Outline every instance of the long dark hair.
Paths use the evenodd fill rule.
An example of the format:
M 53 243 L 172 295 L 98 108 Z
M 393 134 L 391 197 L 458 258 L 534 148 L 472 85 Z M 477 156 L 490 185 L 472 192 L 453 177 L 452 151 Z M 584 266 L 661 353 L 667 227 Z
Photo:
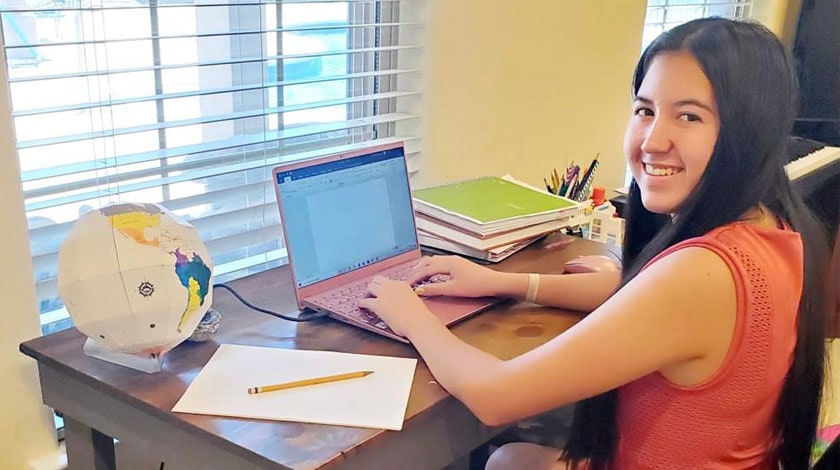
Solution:
M 623 254 L 622 286 L 635 277 L 646 263 L 667 248 L 684 240 L 703 235 L 716 228 L 736 221 L 751 209 L 763 204 L 801 235 L 804 246 L 804 282 L 798 317 L 798 335 L 793 359 L 777 405 L 773 428 L 775 449 L 768 459 L 780 463 L 786 469 L 807 469 L 817 427 L 825 356 L 820 263 L 826 259 L 827 249 L 821 228 L 801 199 L 792 189 L 784 169 L 787 158 L 787 144 L 797 106 L 797 84 L 790 61 L 783 47 L 772 33 L 758 24 L 715 18 L 706 18 L 685 23 L 659 36 L 644 52 L 636 67 L 632 84 L 634 97 L 653 60 L 662 52 L 685 51 L 696 57 L 712 86 L 720 117 L 720 130 L 711 159 L 697 185 L 672 218 L 646 210 L 642 203 L 639 189 L 634 180 L 631 185 Z M 619 438 L 616 421 L 617 396 L 614 390 L 583 401 L 576 406 L 571 434 L 564 453 L 565 457 L 575 463 L 587 460 L 592 470 L 606 468 L 613 458 Z

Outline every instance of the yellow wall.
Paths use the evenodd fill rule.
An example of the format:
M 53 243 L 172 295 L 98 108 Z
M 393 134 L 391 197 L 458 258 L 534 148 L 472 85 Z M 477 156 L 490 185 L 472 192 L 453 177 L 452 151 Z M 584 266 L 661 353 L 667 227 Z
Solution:
M 802 0 L 759 0 L 753 3 L 752 17 L 756 20 L 761 22 L 780 37 L 788 45 L 792 44 L 796 28 Z
M 431 0 L 428 12 L 424 93 L 424 142 L 422 168 L 415 184 L 422 186 L 485 174 L 510 174 L 529 183 L 541 185 L 550 168 L 560 168 L 570 159 L 587 164 L 598 151 L 603 155 L 595 183 L 611 189 L 624 183 L 624 161 L 622 147 L 623 130 L 630 114 L 630 81 L 633 68 L 639 55 L 646 2 L 637 0 L 591 1 L 551 1 L 527 2 L 512 9 L 510 1 L 489 0 Z
M 2 253 L 3 268 L 0 272 L 0 295 L 3 310 L 0 331 L 0 374 L 3 390 L 0 403 L 0 469 L 22 469 L 26 462 L 56 449 L 55 434 L 50 411 L 42 405 L 35 362 L 17 351 L 19 343 L 38 336 L 40 332 L 31 261 L 27 236 L 17 154 L 15 148 L 7 84 L 6 69 L 3 65 L 0 69 L 0 180 L 0 211 L 3 215 L 3 227 L 0 231 L 0 249 Z M 5 60 L 0 47 L 0 60 Z

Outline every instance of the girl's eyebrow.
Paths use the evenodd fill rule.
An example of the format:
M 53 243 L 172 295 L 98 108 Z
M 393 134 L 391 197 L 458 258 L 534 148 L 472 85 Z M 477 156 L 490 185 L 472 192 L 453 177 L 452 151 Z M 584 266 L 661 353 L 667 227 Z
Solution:
M 713 113 L 711 106 L 699 100 L 695 99 L 683 99 L 685 100 L 680 100 L 674 103 L 674 107 L 678 107 L 687 105 L 691 105 L 699 107 L 709 112 L 709 113 Z M 636 95 L 634 101 L 649 105 L 653 104 L 653 100 L 649 98 L 640 95 Z

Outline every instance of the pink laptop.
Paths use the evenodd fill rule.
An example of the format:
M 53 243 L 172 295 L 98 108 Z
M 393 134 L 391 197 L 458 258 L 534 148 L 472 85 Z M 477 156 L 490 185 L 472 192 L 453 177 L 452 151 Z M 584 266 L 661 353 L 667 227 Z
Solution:
M 368 295 L 367 285 L 374 276 L 381 274 L 393 279 L 406 279 L 421 256 L 415 223 L 404 150 L 401 143 L 373 147 L 311 160 L 280 165 L 272 171 L 298 306 L 326 313 L 340 321 L 404 342 L 405 338 L 396 334 L 372 312 L 358 307 L 357 302 Z M 449 325 L 481 311 L 500 301 L 494 298 L 431 297 L 424 299 L 430 310 L 438 316 L 444 324 Z

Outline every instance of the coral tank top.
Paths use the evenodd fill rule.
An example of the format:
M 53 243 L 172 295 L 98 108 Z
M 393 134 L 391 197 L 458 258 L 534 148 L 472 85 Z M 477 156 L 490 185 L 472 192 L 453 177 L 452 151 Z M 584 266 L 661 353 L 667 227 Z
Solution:
M 737 316 L 733 337 L 728 353 L 718 370 L 704 382 L 691 387 L 683 387 L 670 382 L 659 373 L 650 374 L 619 388 L 617 421 L 620 438 L 613 467 L 621 469 L 715 469 L 772 468 L 765 459 L 773 446 L 771 431 L 776 406 L 796 343 L 796 323 L 803 279 L 803 246 L 798 234 L 789 230 L 764 228 L 739 222 L 721 227 L 701 237 L 687 240 L 668 249 L 652 261 L 687 247 L 701 247 L 712 251 L 723 259 L 731 271 L 736 286 Z

